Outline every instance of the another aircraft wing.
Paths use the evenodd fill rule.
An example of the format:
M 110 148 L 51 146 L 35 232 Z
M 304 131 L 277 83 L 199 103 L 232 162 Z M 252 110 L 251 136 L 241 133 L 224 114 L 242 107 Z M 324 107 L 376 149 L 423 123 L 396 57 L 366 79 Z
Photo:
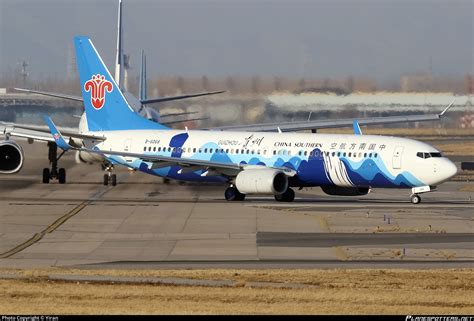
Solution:
M 226 92 L 224 91 L 217 91 L 213 92 L 208 92 L 193 94 L 184 95 L 176 96 L 162 97 L 158 98 L 141 100 L 141 103 L 145 105 L 148 104 L 163 102 L 170 101 L 186 99 L 190 98 L 218 94 Z
M 323 120 L 288 122 L 270 123 L 266 123 L 246 125 L 237 125 L 208 128 L 208 130 L 235 131 L 278 132 L 276 131 L 286 132 L 330 128 L 352 127 L 353 125 L 354 119 L 327 119 Z M 357 118 L 358 125 L 374 125 L 385 124 L 402 123 L 439 120 L 443 117 L 448 110 L 454 104 L 454 99 L 440 114 L 423 114 L 413 115 L 393 116 L 364 118 Z
M 26 89 L 19 88 L 15 88 L 13 89 L 19 91 L 23 92 L 32 93 L 41 95 L 53 97 L 66 99 L 75 101 L 79 101 L 82 102 L 83 100 L 83 98 L 79 96 L 69 95 L 57 93 L 53 93 L 41 91 Z

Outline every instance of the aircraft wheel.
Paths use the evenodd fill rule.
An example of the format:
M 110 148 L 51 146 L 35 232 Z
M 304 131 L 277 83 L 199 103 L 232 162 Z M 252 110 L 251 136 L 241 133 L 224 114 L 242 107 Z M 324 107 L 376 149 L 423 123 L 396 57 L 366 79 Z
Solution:
M 58 178 L 59 184 L 65 184 L 66 182 L 66 170 L 64 168 L 60 168 L 58 172 Z
M 413 194 L 410 199 L 412 204 L 417 204 L 421 202 L 421 197 L 419 195 L 415 194 Z
M 163 178 L 163 184 L 170 184 L 170 179 L 168 178 Z
M 43 171 L 43 176 L 42 181 L 44 184 L 48 184 L 50 181 L 50 170 L 48 168 L 44 168 Z
M 108 174 L 104 174 L 103 179 L 103 185 L 106 186 L 109 184 L 109 176 Z
M 290 188 L 288 188 L 283 194 L 275 195 L 275 200 L 282 202 L 291 202 L 294 200 L 295 196 L 295 192 Z
M 245 198 L 245 194 L 240 193 L 235 187 L 228 187 L 225 191 L 225 197 L 227 201 L 243 201 Z
M 116 174 L 112 174 L 114 175 L 111 175 L 111 184 L 112 186 L 116 186 L 117 184 L 117 179 Z

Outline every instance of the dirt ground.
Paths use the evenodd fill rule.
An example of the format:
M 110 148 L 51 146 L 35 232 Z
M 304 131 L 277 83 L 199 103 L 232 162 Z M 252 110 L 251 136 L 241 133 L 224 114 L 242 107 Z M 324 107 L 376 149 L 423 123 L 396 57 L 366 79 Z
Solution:
M 16 273 L 27 278 L 15 280 L 0 280 L 0 313 L 5 314 L 403 314 L 474 314 L 474 269 L 424 270 L 387 270 L 375 269 L 353 270 L 340 269 L 326 270 L 139 270 L 83 270 L 49 269 L 45 270 L 7 271 Z M 153 284 L 135 284 L 52 281 L 47 278 L 49 274 L 76 275 L 105 275 L 109 276 L 177 278 L 208 280 L 233 280 L 235 285 L 218 287 Z M 286 288 L 275 288 L 281 284 Z

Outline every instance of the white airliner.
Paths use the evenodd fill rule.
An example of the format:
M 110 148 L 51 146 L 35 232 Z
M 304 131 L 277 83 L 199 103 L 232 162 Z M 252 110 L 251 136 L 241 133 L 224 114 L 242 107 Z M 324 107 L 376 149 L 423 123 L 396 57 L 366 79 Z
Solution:
M 89 38 L 75 37 L 76 58 L 82 90 L 88 131 L 82 134 L 64 133 L 66 140 L 49 117 L 45 117 L 52 138 L 60 148 L 66 151 L 71 149 L 104 156 L 111 162 L 150 174 L 179 180 L 219 182 L 229 187 L 225 190 L 225 198 L 230 201 L 243 200 L 247 194 L 272 194 L 277 201 L 294 201 L 295 194 L 291 187 L 319 186 L 329 195 L 365 195 L 373 188 L 406 188 L 412 190 L 411 203 L 419 203 L 421 199 L 419 194 L 431 191 L 438 185 L 454 176 L 457 171 L 456 166 L 437 149 L 425 143 L 405 138 L 367 135 L 362 135 L 356 121 L 355 126 L 356 135 L 343 135 L 282 132 L 292 130 L 292 124 L 282 124 L 273 129 L 275 133 L 266 132 L 275 124 L 253 125 L 261 130 L 253 132 L 212 130 L 172 130 L 165 126 L 137 115 L 129 105 Z M 7 142 L 8 149 L 0 149 L 0 170 L 15 172 L 24 159 L 21 150 Z M 346 119 L 330 122 L 309 122 L 293 124 L 293 130 L 328 127 L 347 124 Z M 405 121 L 439 119 L 449 107 L 435 117 L 431 115 L 405 116 Z M 383 120 L 366 119 L 358 122 L 363 124 L 384 123 Z M 402 121 L 396 117 L 387 117 L 385 123 Z M 8 130 L 8 125 L 4 132 L 14 136 L 15 130 Z

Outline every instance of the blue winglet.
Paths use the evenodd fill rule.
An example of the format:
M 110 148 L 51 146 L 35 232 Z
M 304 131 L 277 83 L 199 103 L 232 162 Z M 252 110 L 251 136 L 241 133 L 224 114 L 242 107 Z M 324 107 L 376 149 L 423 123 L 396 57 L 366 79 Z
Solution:
M 44 119 L 49 128 L 52 135 L 57 145 L 58 146 L 62 149 L 66 151 L 70 149 L 71 147 L 64 139 L 59 131 L 56 127 L 52 120 L 49 116 L 44 116 Z
M 357 135 L 362 135 L 362 132 L 360 128 L 359 124 L 357 120 L 353 120 L 353 126 L 354 134 Z

